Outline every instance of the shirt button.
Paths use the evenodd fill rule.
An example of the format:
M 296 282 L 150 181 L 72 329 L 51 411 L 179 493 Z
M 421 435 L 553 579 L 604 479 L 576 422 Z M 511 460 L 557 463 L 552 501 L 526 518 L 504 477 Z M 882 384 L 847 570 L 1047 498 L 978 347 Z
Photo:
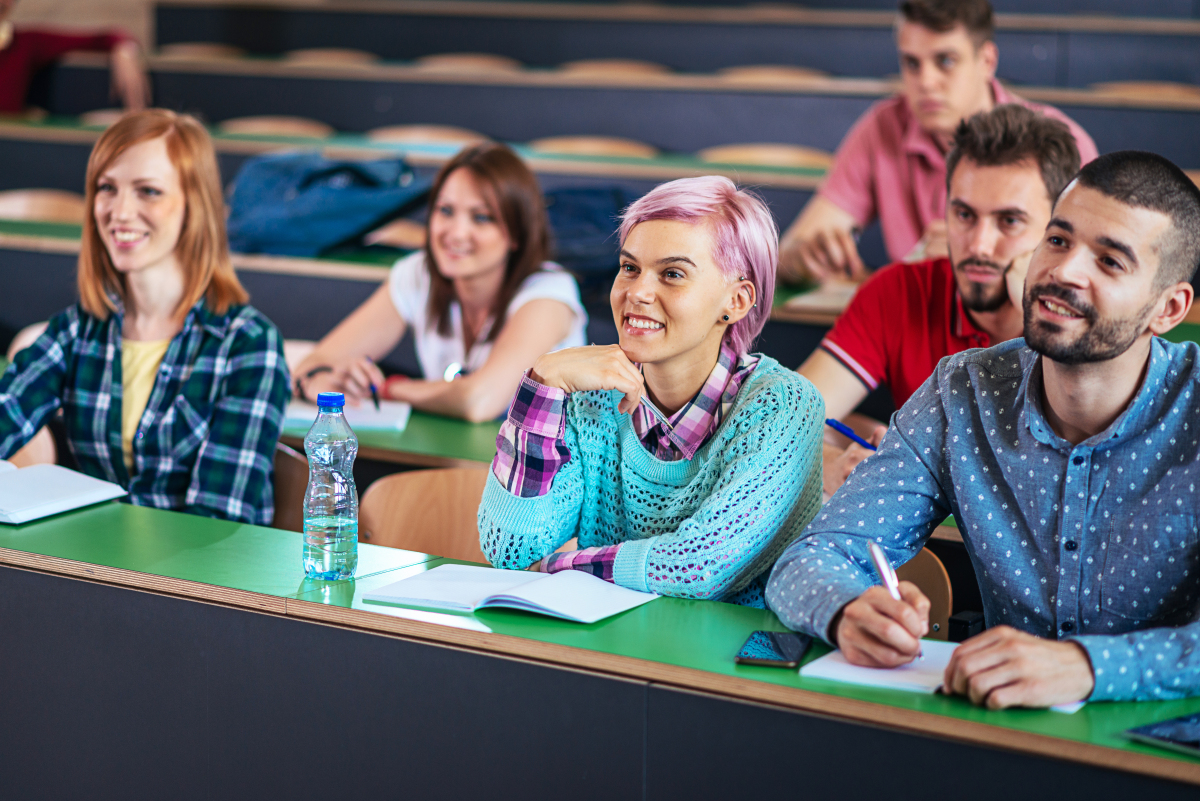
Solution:
M 1072 621 L 1068 620 L 1063 622 L 1061 626 L 1061 630 L 1065 633 L 1068 633 L 1074 630 L 1074 625 Z
M 1073 464 L 1077 466 L 1083 464 L 1084 458 L 1080 456 L 1076 456 L 1073 460 Z
M 1067 541 L 1064 546 L 1067 551 L 1075 551 L 1078 547 L 1078 543 L 1075 541 Z

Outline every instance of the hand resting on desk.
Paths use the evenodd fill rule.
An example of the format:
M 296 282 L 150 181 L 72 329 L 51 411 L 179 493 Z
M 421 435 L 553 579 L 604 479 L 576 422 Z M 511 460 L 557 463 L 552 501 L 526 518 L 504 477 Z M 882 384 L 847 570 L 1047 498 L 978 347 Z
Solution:
M 944 674 L 944 692 L 965 695 L 974 703 L 994 710 L 1014 706 L 1030 707 L 1047 707 L 1087 699 L 1094 687 L 1094 677 L 1091 664 L 1083 648 L 1074 642 L 1043 639 L 1006 626 L 997 626 L 962 643 L 954 652 Z
M 908 664 L 920 654 L 920 638 L 928 634 L 930 601 L 912 582 L 900 581 L 899 588 L 902 600 L 894 600 L 883 586 L 873 586 L 843 608 L 833 623 L 834 643 L 850 663 L 867 667 L 890 668 Z

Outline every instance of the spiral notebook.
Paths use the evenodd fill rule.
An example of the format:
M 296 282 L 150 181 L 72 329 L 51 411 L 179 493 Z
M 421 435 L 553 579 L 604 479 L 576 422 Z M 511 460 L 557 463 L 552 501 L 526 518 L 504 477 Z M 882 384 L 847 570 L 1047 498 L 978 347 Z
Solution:
M 454 564 L 439 566 L 431 570 L 390 584 L 364 595 L 363 601 L 375 604 L 420 607 L 466 613 L 489 607 L 512 608 L 584 623 L 592 623 L 639 606 L 657 598 L 656 594 L 639 592 L 612 584 L 590 574 L 572 570 L 551 574 Z

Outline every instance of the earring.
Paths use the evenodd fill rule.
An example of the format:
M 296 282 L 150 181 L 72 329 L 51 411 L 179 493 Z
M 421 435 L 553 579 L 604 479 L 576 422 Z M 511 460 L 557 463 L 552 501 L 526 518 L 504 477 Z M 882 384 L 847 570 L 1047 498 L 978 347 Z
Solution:
M 727 322 L 730 320 L 729 315 L 724 315 L 723 318 L 724 321 Z

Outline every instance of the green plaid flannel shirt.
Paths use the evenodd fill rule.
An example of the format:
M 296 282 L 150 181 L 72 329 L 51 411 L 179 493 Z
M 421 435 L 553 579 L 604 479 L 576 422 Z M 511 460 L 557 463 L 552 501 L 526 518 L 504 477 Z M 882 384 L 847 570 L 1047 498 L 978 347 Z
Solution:
M 121 336 L 123 315 L 119 312 L 102 321 L 75 305 L 51 319 L 47 331 L 32 345 L 19 353 L 0 379 L 0 458 L 7 458 L 25 444 L 61 407 L 69 444 L 82 472 L 126 487 L 131 503 L 256 524 L 269 524 L 273 516 L 272 470 L 275 446 L 281 431 L 291 387 L 279 332 L 267 318 L 250 306 L 234 306 L 224 315 L 213 314 L 202 299 L 188 313 L 181 331 L 170 342 L 133 442 L 134 476 L 126 470 L 121 444 L 122 386 Z

